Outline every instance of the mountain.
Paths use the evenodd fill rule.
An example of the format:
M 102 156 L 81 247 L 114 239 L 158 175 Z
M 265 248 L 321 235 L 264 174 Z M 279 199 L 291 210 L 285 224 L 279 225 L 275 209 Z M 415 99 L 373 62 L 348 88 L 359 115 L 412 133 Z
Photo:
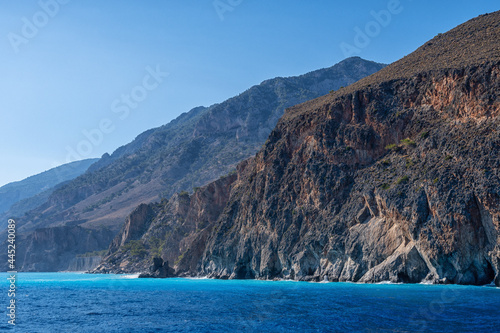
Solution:
M 19 232 L 24 236 L 23 240 L 29 243 L 36 237 L 38 229 L 45 228 L 79 226 L 88 229 L 102 230 L 108 236 L 108 230 L 117 233 L 127 217 L 140 203 L 150 203 L 182 191 L 191 191 L 233 170 L 238 163 L 257 153 L 286 108 L 348 85 L 386 66 L 358 58 L 350 58 L 332 67 L 315 71 L 301 76 L 267 80 L 224 102 L 207 108 L 199 107 L 185 113 L 165 126 L 150 130 L 140 135 L 132 143 L 120 148 L 111 155 L 106 155 L 91 167 L 88 172 L 54 191 L 46 202 L 19 219 Z M 30 261 L 31 256 L 23 253 L 20 257 L 26 258 L 27 262 L 20 261 L 19 266 L 31 270 L 54 268 L 64 269 L 62 263 L 54 261 L 50 264 Z M 48 252 L 60 246 L 47 238 L 45 245 L 37 245 L 38 252 L 45 248 Z M 103 250 L 92 246 L 86 251 Z M 57 249 L 64 252 L 68 249 Z
M 24 213 L 41 205 L 60 184 L 71 180 L 81 175 L 94 163 L 99 159 L 85 159 L 87 160 L 78 161 L 66 164 L 56 167 L 44 172 L 27 178 L 21 181 L 10 183 L 0 187 L 0 214 L 2 223 L 0 228 L 3 230 L 7 224 L 6 221 L 9 217 L 22 216 Z
M 475 18 L 444 34 L 438 35 L 411 54 L 370 76 L 342 89 L 288 109 L 256 156 L 238 165 L 237 173 L 203 187 L 191 195 L 178 195 L 153 206 L 141 207 L 149 211 L 130 238 L 122 236 L 139 220 L 129 219 L 96 272 L 119 272 L 147 270 L 146 276 L 204 276 L 226 279 L 270 279 L 281 278 L 310 281 L 398 282 L 415 283 L 422 282 L 484 285 L 493 282 L 500 287 L 500 48 L 500 11 Z

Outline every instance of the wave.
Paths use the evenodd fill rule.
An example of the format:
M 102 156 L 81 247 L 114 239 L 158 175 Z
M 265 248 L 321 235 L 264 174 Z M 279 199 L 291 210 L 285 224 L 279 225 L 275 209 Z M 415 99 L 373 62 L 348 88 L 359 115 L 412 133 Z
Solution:
M 138 273 L 136 274 L 127 274 L 120 277 L 120 278 L 125 279 L 136 279 L 138 278 L 140 274 Z

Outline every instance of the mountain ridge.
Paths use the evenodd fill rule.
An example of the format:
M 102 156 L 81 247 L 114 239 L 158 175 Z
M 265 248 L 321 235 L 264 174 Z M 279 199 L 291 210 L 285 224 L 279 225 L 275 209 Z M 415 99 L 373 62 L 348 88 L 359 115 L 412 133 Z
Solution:
M 48 201 L 19 220 L 19 232 L 27 237 L 26 242 L 36 235 L 36 230 L 42 228 L 74 226 L 97 230 L 106 230 L 104 236 L 109 237 L 108 229 L 116 233 L 123 224 L 127 216 L 139 204 L 157 201 L 176 192 L 193 190 L 233 170 L 238 163 L 258 151 L 287 107 L 310 98 L 317 97 L 351 83 L 382 68 L 384 65 L 358 58 L 351 58 L 329 68 L 296 77 L 267 80 L 262 84 L 250 88 L 241 94 L 208 108 L 198 107 L 167 124 L 139 135 L 131 144 L 121 147 L 111 155 L 106 154 L 94 165 L 90 171 L 58 189 L 49 197 Z M 26 262 L 30 270 L 36 270 L 36 263 Z M 46 243 L 47 251 L 58 244 Z M 89 252 L 103 249 L 89 248 Z M 41 252 L 41 244 L 36 247 Z M 60 270 L 59 263 L 54 263 Z
M 21 216 L 28 211 L 37 207 L 55 191 L 59 187 L 65 183 L 77 177 L 88 170 L 99 159 L 88 159 L 65 164 L 26 178 L 20 181 L 12 182 L 0 187 L 0 215 L 2 223 L 0 223 L 0 230 L 4 230 L 7 225 L 7 219 L 14 217 Z

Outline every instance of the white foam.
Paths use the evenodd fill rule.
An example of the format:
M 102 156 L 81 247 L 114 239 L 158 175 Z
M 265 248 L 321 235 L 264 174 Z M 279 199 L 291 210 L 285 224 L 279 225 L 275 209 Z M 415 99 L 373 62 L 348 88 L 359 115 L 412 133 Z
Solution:
M 127 279 L 134 279 L 138 278 L 140 274 L 138 273 L 136 274 L 130 274 L 124 275 L 120 278 Z

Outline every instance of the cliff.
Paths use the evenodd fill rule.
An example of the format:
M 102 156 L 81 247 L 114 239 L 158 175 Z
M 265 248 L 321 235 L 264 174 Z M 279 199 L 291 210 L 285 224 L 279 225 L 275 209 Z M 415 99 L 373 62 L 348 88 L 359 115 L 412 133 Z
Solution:
M 77 226 L 65 226 L 63 227 L 45 228 L 39 229 L 27 236 L 24 236 L 16 240 L 16 267 L 18 271 L 37 272 L 50 272 L 68 270 L 70 265 L 74 265 L 76 255 L 85 253 L 89 251 L 98 251 L 106 247 L 112 241 L 113 233 L 108 229 L 97 230 L 87 229 Z M 4 262 L 7 262 L 6 255 L 3 255 Z
M 243 181 L 236 184 L 228 204 L 208 242 L 196 274 L 220 278 L 290 278 L 298 280 L 422 282 L 473 284 L 499 283 L 500 188 L 499 175 L 500 102 L 497 97 L 500 90 L 500 11 L 470 21 L 430 41 L 414 53 L 346 89 L 292 108 L 282 118 L 266 144 L 240 177 Z
M 77 257 L 72 260 L 71 261 L 68 266 L 67 270 L 69 271 L 76 272 L 86 272 L 94 269 L 99 265 L 102 260 L 102 256 L 89 256 L 87 257 Z
M 270 279 L 281 278 L 310 281 L 399 282 L 415 283 L 420 282 L 470 284 L 483 285 L 493 281 L 500 287 L 500 99 L 500 11 L 469 21 L 445 34 L 439 35 L 405 58 L 350 86 L 287 110 L 257 155 L 241 164 L 222 212 L 208 217 L 206 233 L 189 233 L 172 243 L 185 245 L 185 251 L 170 250 L 162 254 L 180 255 L 173 263 L 177 275 L 202 276 L 237 279 Z M 210 206 L 215 197 L 204 197 L 205 202 L 197 207 L 191 205 L 192 199 L 188 196 L 182 210 L 173 205 L 163 205 L 163 212 L 155 218 L 158 224 L 181 226 L 184 218 L 203 213 L 202 207 Z M 144 245 L 153 238 L 145 234 L 140 240 Z M 148 235 L 162 229 L 151 224 Z
M 95 269 L 93 273 L 119 273 L 154 272 L 163 266 L 167 271 L 166 276 L 174 273 L 169 273 L 172 265 L 177 267 L 176 274 L 186 273 L 195 269 L 198 264 L 196 260 L 202 253 L 205 247 L 206 240 L 229 198 L 231 186 L 236 181 L 236 173 L 229 175 L 198 189 L 191 196 L 186 192 L 174 195 L 170 200 L 164 200 L 159 204 L 140 205 L 127 219 L 126 223 L 110 245 L 107 255 L 99 266 Z M 196 253 L 196 256 L 184 256 L 188 250 Z

